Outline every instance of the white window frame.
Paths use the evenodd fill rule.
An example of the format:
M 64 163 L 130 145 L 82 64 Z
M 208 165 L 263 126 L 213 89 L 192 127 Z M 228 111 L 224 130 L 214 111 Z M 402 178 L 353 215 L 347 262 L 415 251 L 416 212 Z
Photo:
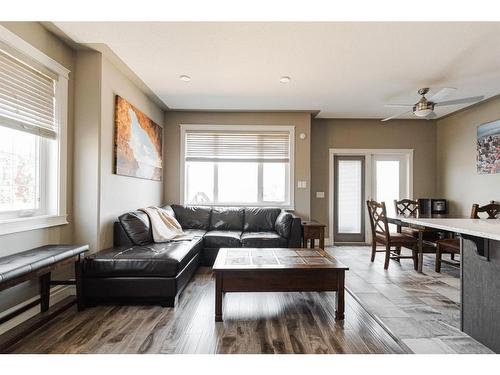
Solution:
M 285 125 L 221 125 L 199 124 L 180 124 L 180 202 L 185 205 L 190 205 L 186 200 L 186 186 L 185 182 L 186 174 L 185 151 L 186 131 L 200 130 L 213 131 L 273 131 L 284 131 L 289 133 L 289 168 L 287 169 L 286 190 L 286 198 L 288 198 L 284 204 L 280 204 L 276 202 L 262 202 L 263 190 L 263 186 L 261 182 L 263 175 L 262 163 L 259 163 L 259 167 L 258 176 L 259 180 L 258 187 L 258 202 L 243 204 L 238 202 L 230 203 L 216 203 L 198 204 L 196 205 L 226 207 L 224 206 L 261 207 L 270 206 L 279 207 L 288 210 L 294 210 L 294 173 L 295 165 L 294 160 L 295 138 L 295 126 Z M 214 189 L 216 195 L 218 187 L 216 183 Z M 215 163 L 214 172 L 217 172 L 217 164 Z
M 35 215 L 28 217 L 19 217 L 0 220 L 0 236 L 8 234 L 68 224 L 66 203 L 67 195 L 67 128 L 68 106 L 68 81 L 70 71 L 56 61 L 39 50 L 3 26 L 0 26 L 0 41 L 28 59 L 42 65 L 56 74 L 58 78 L 55 84 L 56 106 L 55 111 L 57 134 L 56 144 L 52 147 L 46 147 L 42 152 L 45 165 L 40 165 L 40 170 L 47 172 L 41 178 L 40 194 L 44 194 L 44 212 L 40 215 Z M 47 141 L 40 138 L 40 146 L 42 149 Z

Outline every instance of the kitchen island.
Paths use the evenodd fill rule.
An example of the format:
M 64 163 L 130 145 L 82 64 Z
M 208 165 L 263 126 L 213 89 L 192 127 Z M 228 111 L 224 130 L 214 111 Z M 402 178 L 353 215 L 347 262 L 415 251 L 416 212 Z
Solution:
M 461 266 L 460 270 L 461 286 L 461 330 L 488 347 L 496 353 L 500 353 L 500 224 L 500 220 L 482 219 L 457 219 L 400 217 L 401 221 L 412 226 L 428 227 L 446 231 L 458 233 L 461 239 Z

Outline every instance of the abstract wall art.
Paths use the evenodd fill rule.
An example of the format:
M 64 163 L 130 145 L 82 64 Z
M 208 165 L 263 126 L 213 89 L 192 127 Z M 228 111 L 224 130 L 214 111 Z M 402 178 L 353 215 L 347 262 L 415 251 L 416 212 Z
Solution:
M 118 95 L 115 96 L 115 143 L 114 148 L 115 174 L 153 180 L 162 181 L 162 128 L 134 106 L 126 100 Z

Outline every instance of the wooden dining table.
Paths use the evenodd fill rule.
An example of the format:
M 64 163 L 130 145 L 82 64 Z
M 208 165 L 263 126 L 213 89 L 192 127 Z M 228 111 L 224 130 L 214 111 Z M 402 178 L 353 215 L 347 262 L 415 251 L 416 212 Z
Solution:
M 406 216 L 387 213 L 387 220 L 389 224 L 393 224 L 397 226 L 399 232 L 401 232 L 401 227 L 408 227 L 414 229 L 418 231 L 418 263 L 417 272 L 422 273 L 423 271 L 423 257 L 424 253 L 431 253 L 435 252 L 435 243 L 428 241 L 424 241 L 424 232 L 436 232 L 436 229 L 413 223 L 409 223 L 404 221 L 405 218 L 449 218 L 449 216 L 441 214 L 437 215 L 420 215 Z

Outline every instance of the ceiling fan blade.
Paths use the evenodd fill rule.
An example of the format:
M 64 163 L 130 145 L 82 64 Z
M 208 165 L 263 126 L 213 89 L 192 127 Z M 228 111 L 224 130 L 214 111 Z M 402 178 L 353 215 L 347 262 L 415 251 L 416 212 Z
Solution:
M 436 118 L 437 116 L 435 112 L 432 112 L 424 118 L 427 120 L 430 120 Z
M 471 97 L 453 100 L 445 101 L 437 103 L 435 103 L 435 106 L 447 106 L 452 105 L 463 104 L 472 103 L 480 101 L 485 97 L 483 96 L 474 96 L 476 97 Z
M 455 88 L 443 88 L 429 98 L 429 101 L 435 102 L 439 102 L 439 101 L 444 99 L 447 97 L 457 89 Z
M 392 116 L 381 120 L 383 122 L 388 121 L 390 120 L 412 112 L 412 110 L 407 110 L 409 111 L 405 111 Z
M 414 104 L 385 104 L 384 107 L 388 107 L 405 108 L 409 108 L 414 106 Z

